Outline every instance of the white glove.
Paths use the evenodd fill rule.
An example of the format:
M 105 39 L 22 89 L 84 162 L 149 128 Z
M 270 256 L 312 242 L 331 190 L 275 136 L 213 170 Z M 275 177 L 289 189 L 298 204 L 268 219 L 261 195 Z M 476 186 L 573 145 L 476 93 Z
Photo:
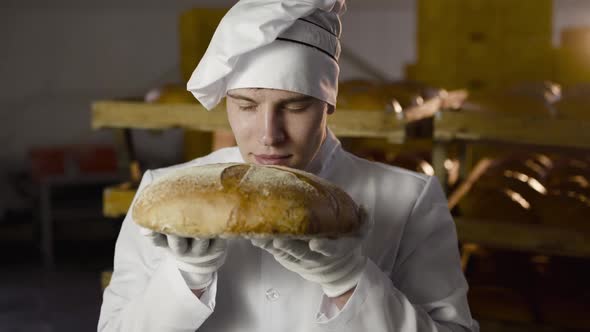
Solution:
M 187 238 L 159 233 L 145 228 L 140 228 L 141 234 L 145 236 L 156 246 L 164 248 L 176 259 L 177 266 L 190 289 L 195 290 L 200 290 L 209 286 L 213 279 L 213 273 L 217 271 L 224 263 L 227 251 L 227 242 L 225 239 L 215 238 L 209 239 Z
M 360 279 L 366 264 L 366 258 L 361 253 L 361 245 L 365 232 L 361 235 L 334 239 L 322 238 L 307 240 L 302 240 L 283 238 L 260 238 L 251 240 L 252 244 L 271 253 L 280 264 L 289 270 L 299 274 L 302 278 L 320 285 L 327 296 L 332 298 L 340 296 L 356 286 Z

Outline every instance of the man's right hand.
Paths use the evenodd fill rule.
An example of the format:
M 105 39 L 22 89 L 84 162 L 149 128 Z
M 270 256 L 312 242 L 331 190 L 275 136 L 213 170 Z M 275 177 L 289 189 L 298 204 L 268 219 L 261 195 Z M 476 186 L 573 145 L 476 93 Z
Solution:
M 190 289 L 194 291 L 202 290 L 209 286 L 213 279 L 213 273 L 217 271 L 224 263 L 227 251 L 227 240 L 219 238 L 205 239 L 178 237 L 180 236 L 159 233 L 145 228 L 140 228 L 141 234 L 147 238 L 156 246 L 164 248 L 176 259 L 177 266 Z

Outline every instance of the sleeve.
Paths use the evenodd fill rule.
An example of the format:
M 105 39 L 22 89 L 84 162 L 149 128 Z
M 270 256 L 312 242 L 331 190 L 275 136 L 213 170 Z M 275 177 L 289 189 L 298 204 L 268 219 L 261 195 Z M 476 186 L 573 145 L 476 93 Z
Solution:
M 115 248 L 114 269 L 112 278 L 109 285 L 104 292 L 98 326 L 98 331 L 123 331 L 128 332 L 139 331 L 143 332 L 156 331 L 196 331 L 211 314 L 215 306 L 217 275 L 202 298 L 205 303 L 198 299 L 188 287 L 176 265 L 173 257 L 167 256 L 163 250 L 154 246 L 139 233 L 139 228 L 133 221 L 129 212 L 123 222 Z M 151 172 L 147 171 L 142 179 L 138 192 L 153 180 Z
M 405 227 L 397 257 L 392 271 L 382 271 L 373 261 L 368 260 L 364 273 L 355 290 L 345 306 L 335 315 L 327 320 L 321 309 L 318 315 L 317 325 L 324 331 L 401 331 L 405 332 L 424 331 L 479 331 L 479 324 L 472 319 L 467 300 L 468 286 L 460 266 L 460 259 L 455 225 L 448 209 L 445 196 L 436 178 L 430 178 L 414 206 Z M 325 297 L 319 308 L 325 308 L 329 299 Z

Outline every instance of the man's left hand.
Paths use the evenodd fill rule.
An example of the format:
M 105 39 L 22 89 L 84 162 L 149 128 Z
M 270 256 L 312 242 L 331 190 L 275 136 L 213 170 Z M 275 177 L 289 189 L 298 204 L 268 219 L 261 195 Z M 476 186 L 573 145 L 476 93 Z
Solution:
M 289 270 L 297 273 L 306 280 L 320 284 L 325 294 L 331 298 L 339 297 L 357 286 L 362 274 L 366 263 L 366 258 L 362 255 L 360 246 L 363 237 L 360 235 L 344 237 L 336 239 L 320 238 L 308 240 L 303 240 L 284 238 L 260 238 L 251 240 L 254 245 L 271 253 L 278 262 Z

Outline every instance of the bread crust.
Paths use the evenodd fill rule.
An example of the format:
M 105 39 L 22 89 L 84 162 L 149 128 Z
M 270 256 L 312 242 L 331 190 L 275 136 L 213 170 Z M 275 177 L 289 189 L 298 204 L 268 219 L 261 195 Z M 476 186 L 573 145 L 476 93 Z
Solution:
M 265 166 L 250 164 L 225 163 L 190 167 L 174 171 L 157 179 L 139 193 L 132 209 L 133 220 L 139 225 L 158 232 L 182 236 L 203 238 L 245 236 L 287 236 L 301 238 L 342 236 L 359 230 L 362 222 L 361 211 L 349 195 L 334 185 L 312 174 L 298 170 L 279 166 Z

